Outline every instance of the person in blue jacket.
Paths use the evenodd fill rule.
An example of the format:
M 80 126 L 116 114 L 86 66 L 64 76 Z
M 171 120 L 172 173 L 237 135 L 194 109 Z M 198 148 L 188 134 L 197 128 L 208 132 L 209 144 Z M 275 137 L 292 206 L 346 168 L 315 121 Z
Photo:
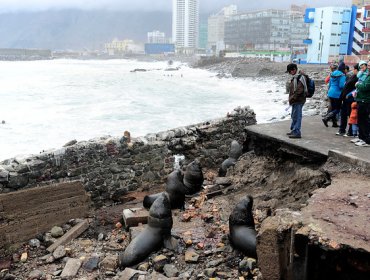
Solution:
M 323 122 L 326 127 L 328 127 L 328 122 L 330 119 L 333 123 L 333 127 L 338 127 L 336 115 L 340 112 L 341 103 L 341 99 L 340 98 L 342 90 L 344 87 L 346 81 L 346 77 L 344 73 L 343 72 L 338 70 L 338 66 L 336 66 L 336 70 L 333 71 L 330 76 L 328 94 L 327 94 L 330 102 L 331 108 L 331 109 L 322 119 Z

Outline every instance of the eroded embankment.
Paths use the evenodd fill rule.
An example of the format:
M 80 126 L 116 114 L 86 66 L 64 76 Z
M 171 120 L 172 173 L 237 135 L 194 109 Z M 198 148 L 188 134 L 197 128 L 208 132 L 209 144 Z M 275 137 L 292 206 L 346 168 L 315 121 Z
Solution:
M 28 159 L 12 159 L 3 163 L 0 182 L 3 193 L 20 189 L 30 189 L 42 185 L 79 179 L 97 208 L 90 213 L 90 227 L 82 236 L 65 245 L 64 251 L 68 258 L 79 261 L 82 268 L 77 271 L 75 277 L 82 279 L 128 279 L 117 266 L 117 254 L 125 249 L 140 228 L 127 231 L 116 224 L 121 218 L 122 209 L 141 206 L 143 194 L 162 190 L 166 175 L 173 170 L 174 155 L 178 153 L 185 155 L 185 164 L 197 157 L 201 160 L 205 177 L 204 190 L 195 197 L 187 199 L 185 211 L 173 210 L 172 215 L 174 224 L 172 231 L 178 242 L 173 248 L 163 248 L 153 253 L 138 266 L 147 279 L 156 279 L 158 273 L 183 279 L 207 279 L 214 276 L 223 279 L 253 278 L 262 279 L 328 279 L 328 275 L 334 275 L 339 279 L 343 279 L 337 269 L 345 272 L 343 277 L 352 274 L 361 280 L 368 271 L 368 248 L 361 248 L 360 238 L 357 247 L 342 238 L 327 234 L 326 230 L 336 231 L 335 227 L 329 228 L 315 220 L 338 222 L 329 216 L 313 217 L 309 199 L 319 191 L 329 190 L 334 179 L 354 172 L 354 168 L 350 165 L 324 160 L 307 160 L 318 157 L 286 147 L 278 151 L 265 140 L 251 139 L 245 132 L 245 126 L 256 123 L 252 111 L 245 109 L 239 109 L 220 120 L 147 136 L 142 139 L 107 139 L 96 142 L 76 143 L 63 149 L 63 153 L 55 152 Z M 33 279 L 50 279 L 66 268 L 65 261 L 44 250 L 52 241 L 48 232 L 53 225 L 41 230 L 38 238 L 41 246 L 34 246 L 27 243 L 6 260 L 9 270 L 4 272 L 23 279 L 38 272 L 42 276 Z M 257 238 L 258 263 L 233 249 L 228 238 L 228 219 L 233 208 L 245 195 L 252 195 L 254 199 L 253 212 L 259 234 Z M 363 225 L 368 218 L 363 193 L 352 192 L 329 195 L 330 201 L 343 201 L 348 207 L 339 214 L 347 217 L 356 216 L 356 206 L 365 212 Z M 225 178 L 217 177 L 219 164 L 227 157 L 230 142 L 235 138 L 244 146 L 244 153 L 233 167 L 229 169 Z M 337 252 L 338 257 L 333 263 L 324 262 L 322 258 L 328 258 Z M 315 204 L 312 209 L 322 209 L 322 213 L 338 214 L 326 210 L 319 204 Z M 18 260 L 23 252 L 28 252 L 28 259 L 23 263 Z M 362 174 L 353 177 L 363 184 L 368 184 Z M 62 228 L 67 231 L 72 225 L 66 221 Z M 222 190 L 211 196 L 207 191 L 216 189 Z M 31 227 L 19 221 L 20 234 L 25 226 Z M 317 267 L 327 269 L 321 274 L 315 272 Z M 6 227 L 7 217 L 2 216 L 2 226 Z M 363 242 L 370 235 L 365 230 Z M 103 203 L 112 207 L 99 208 Z M 87 265 L 95 262 L 94 268 Z M 135 200 L 127 204 L 131 198 Z

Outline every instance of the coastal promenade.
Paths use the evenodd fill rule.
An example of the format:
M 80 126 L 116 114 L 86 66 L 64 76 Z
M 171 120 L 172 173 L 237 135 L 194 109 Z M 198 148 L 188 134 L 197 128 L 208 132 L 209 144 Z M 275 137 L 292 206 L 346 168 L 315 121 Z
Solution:
M 307 151 L 312 155 L 316 155 L 321 156 L 323 160 L 330 158 L 335 158 L 341 161 L 359 166 L 366 169 L 370 167 L 370 147 L 359 147 L 350 142 L 353 138 L 351 137 L 344 137 L 335 135 L 339 128 L 325 127 L 323 124 L 320 116 L 316 116 L 308 117 L 304 116 L 302 126 L 302 139 L 291 139 L 285 134 L 290 131 L 290 120 L 279 122 L 255 125 L 246 127 L 247 134 L 253 135 L 259 139 L 267 139 L 272 140 L 276 143 L 282 143 L 288 146 Z

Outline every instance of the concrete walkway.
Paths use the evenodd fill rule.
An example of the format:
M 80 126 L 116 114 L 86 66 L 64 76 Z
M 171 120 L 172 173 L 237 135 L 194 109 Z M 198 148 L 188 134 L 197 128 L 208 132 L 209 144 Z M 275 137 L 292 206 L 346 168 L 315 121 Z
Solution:
M 335 135 L 339 128 L 325 127 L 320 116 L 314 116 L 312 117 L 303 117 L 302 130 L 302 139 L 291 139 L 285 134 L 290 131 L 290 120 L 286 121 L 264 124 L 259 124 L 246 127 L 246 131 L 254 135 L 259 138 L 270 138 L 280 142 L 284 142 L 286 145 L 293 146 L 328 157 L 332 157 L 348 163 L 355 164 L 365 168 L 370 168 L 370 147 L 359 147 L 350 142 L 353 138 L 351 137 L 344 137 Z

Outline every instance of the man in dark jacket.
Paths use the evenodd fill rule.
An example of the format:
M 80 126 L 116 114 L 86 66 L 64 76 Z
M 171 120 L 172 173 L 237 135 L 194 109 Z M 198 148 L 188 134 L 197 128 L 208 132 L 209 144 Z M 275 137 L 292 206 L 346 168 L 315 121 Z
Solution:
M 298 70 L 297 65 L 292 63 L 287 66 L 287 70 L 286 72 L 293 76 L 288 86 L 289 98 L 289 103 L 292 107 L 291 118 L 292 118 L 291 127 L 291 131 L 287 134 L 289 137 L 294 139 L 301 138 L 301 132 L 302 112 L 303 106 L 306 101 L 306 95 L 308 91 L 307 88 L 307 78 L 305 74 Z
M 358 79 L 357 75 L 359 70 L 359 66 L 360 65 L 356 64 L 353 69 L 353 73 L 346 82 L 344 87 L 341 93 L 340 99 L 341 105 L 340 114 L 341 116 L 339 130 L 336 134 L 336 135 L 343 136 L 352 136 L 351 126 L 347 133 L 346 135 L 346 130 L 348 119 L 350 115 L 351 109 L 351 105 L 354 100 L 352 94 L 351 96 L 347 96 L 349 93 L 356 89 L 355 85 L 358 80 Z

